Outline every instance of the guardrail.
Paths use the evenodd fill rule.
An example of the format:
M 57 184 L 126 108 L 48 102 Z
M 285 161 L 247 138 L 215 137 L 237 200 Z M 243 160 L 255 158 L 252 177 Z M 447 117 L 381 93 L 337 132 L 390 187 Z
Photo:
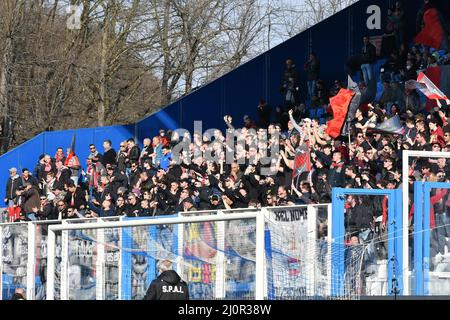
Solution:
M 50 225 L 96 223 L 100 222 L 129 220 L 134 218 L 118 217 L 89 218 L 24 222 L 10 223 L 0 223 L 0 235 L 2 246 L 0 253 L 0 300 L 7 300 L 11 298 L 16 288 L 21 287 L 26 290 L 26 296 L 28 300 L 41 300 L 46 299 L 46 285 L 48 241 L 48 229 Z M 178 216 L 197 216 L 240 213 L 248 213 L 264 211 L 274 211 L 283 219 L 289 219 L 295 215 L 298 210 L 305 210 L 309 207 L 323 207 L 328 209 L 328 222 L 331 222 L 331 205 L 320 205 L 281 207 L 277 207 L 223 210 L 217 210 L 195 211 L 187 213 L 181 212 Z M 62 233 L 56 238 L 56 260 L 66 262 L 70 259 L 67 254 L 69 245 L 68 238 Z M 67 263 L 62 263 L 56 268 L 60 275 L 61 279 L 56 279 L 62 286 L 61 290 L 67 291 L 69 271 L 64 267 Z M 104 265 L 101 260 L 109 258 L 109 252 L 100 252 L 101 259 L 96 262 L 100 277 L 96 279 L 98 285 L 104 282 L 102 278 Z M 118 288 L 114 290 L 119 300 L 122 296 L 119 294 L 122 290 L 122 256 L 116 259 L 118 263 Z M 108 298 L 108 289 L 102 289 L 98 298 Z M 328 227 L 328 236 L 331 240 L 331 227 Z M 161 216 L 152 219 L 163 219 L 167 217 Z M 55 292 L 56 297 L 60 294 Z

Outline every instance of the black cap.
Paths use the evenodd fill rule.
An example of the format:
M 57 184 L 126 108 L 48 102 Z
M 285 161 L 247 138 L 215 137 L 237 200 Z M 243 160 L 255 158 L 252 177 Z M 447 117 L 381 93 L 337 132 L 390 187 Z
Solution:
M 214 194 L 210 196 L 210 200 L 213 201 L 218 201 L 220 200 L 220 196 L 216 194 Z

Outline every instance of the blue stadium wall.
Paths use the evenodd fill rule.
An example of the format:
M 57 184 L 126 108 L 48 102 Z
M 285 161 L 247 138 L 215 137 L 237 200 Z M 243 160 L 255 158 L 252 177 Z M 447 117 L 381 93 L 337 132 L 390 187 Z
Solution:
M 360 52 L 363 35 L 378 36 L 384 34 L 382 29 L 368 30 L 367 21 L 371 14 L 367 12 L 367 8 L 372 5 L 380 6 L 383 29 L 387 15 L 387 8 L 394 5 L 396 1 L 388 0 L 361 0 L 355 4 L 248 62 L 218 79 L 204 86 L 135 124 L 48 132 L 44 132 L 0 157 L 0 199 L 4 198 L 6 180 L 8 176 L 8 168 L 12 167 L 33 169 L 40 154 L 47 153 L 53 156 L 58 145 L 64 148 L 70 146 L 73 133 L 76 132 L 76 152 L 82 162 L 86 159 L 89 151 L 87 145 L 94 142 L 101 151 L 101 145 L 104 139 L 111 139 L 116 149 L 121 140 L 134 137 L 141 143 L 144 138 L 154 136 L 159 128 L 184 128 L 192 131 L 196 120 L 203 120 L 203 130 L 211 128 L 224 129 L 223 115 L 230 114 L 237 125 L 241 125 L 243 116 L 247 114 L 256 117 L 256 109 L 259 99 L 265 99 L 274 107 L 282 103 L 282 97 L 279 90 L 284 69 L 284 62 L 289 56 L 296 61 L 297 68 L 301 71 L 309 53 L 313 50 L 321 61 L 321 78 L 329 83 L 335 79 L 345 80 L 344 64 L 349 56 Z M 416 15 L 422 4 L 422 0 L 403 0 L 407 19 L 407 30 L 414 33 Z M 450 0 L 436 0 L 437 4 L 447 17 L 450 17 Z M 301 91 L 306 93 L 305 74 L 300 72 Z

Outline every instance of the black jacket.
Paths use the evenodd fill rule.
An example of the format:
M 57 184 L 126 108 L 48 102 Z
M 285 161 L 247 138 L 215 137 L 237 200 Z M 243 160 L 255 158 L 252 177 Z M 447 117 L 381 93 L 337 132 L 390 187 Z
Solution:
M 38 215 L 41 221 L 42 220 L 54 220 L 58 219 L 58 213 L 56 209 L 53 205 L 52 203 L 48 203 L 43 207 L 42 211 L 40 210 L 38 211 Z
M 85 192 L 79 187 L 77 187 L 74 194 L 74 207 L 80 210 L 83 205 L 85 208 L 87 203 L 85 197 Z M 65 195 L 64 202 L 68 204 L 68 206 L 71 206 L 72 200 L 72 194 L 69 192 Z
M 376 60 L 376 48 L 373 44 L 369 43 L 368 42 L 367 46 L 363 46 L 362 50 L 361 59 L 361 63 L 364 64 L 371 64 L 375 62 Z
M 352 208 L 348 208 L 348 214 L 346 215 L 347 223 L 347 227 L 350 233 L 355 234 L 362 230 L 366 229 L 371 228 L 371 224 L 373 221 L 373 209 L 367 206 L 359 204 Z
M 124 174 L 119 171 L 115 171 L 111 178 L 115 178 L 111 181 L 111 191 L 113 194 L 117 194 L 117 190 L 121 187 L 128 189 L 128 177 Z
M 339 187 L 344 187 L 345 181 L 345 176 L 344 165 L 345 164 L 341 163 L 339 164 L 334 166 L 332 165 L 328 172 L 328 181 L 330 185 L 332 188 Z
M 138 162 L 140 155 L 141 152 L 139 146 L 136 145 L 131 148 L 131 149 L 128 156 L 129 161 L 129 165 L 132 161 L 133 162 L 139 163 Z
M 318 59 L 313 59 L 315 60 L 309 60 L 305 65 L 305 69 L 307 76 L 308 81 L 316 81 L 319 79 L 320 69 L 320 63 Z
M 9 199 L 7 200 L 12 200 L 16 198 L 16 192 L 18 189 L 22 184 L 22 179 L 17 175 L 13 177 L 13 179 L 10 177 L 9 177 L 7 182 L 6 189 L 5 198 Z
M 152 281 L 143 300 L 189 300 L 189 293 L 187 284 L 180 277 L 176 272 L 172 270 L 168 270 L 160 274 L 156 279 Z
M 139 200 L 138 202 L 137 200 L 135 205 L 128 204 L 127 203 L 126 208 L 123 212 L 129 217 L 138 217 L 142 209 Z
M 103 156 L 101 160 L 101 162 L 105 168 L 108 165 L 106 164 L 115 165 L 116 165 L 116 160 L 117 156 L 116 151 L 112 148 L 111 148 L 103 154 Z
M 263 105 L 259 106 L 258 105 L 257 112 L 259 119 L 259 126 L 264 128 L 269 126 L 268 125 L 270 124 L 270 120 L 272 112 L 272 106 L 268 104 Z

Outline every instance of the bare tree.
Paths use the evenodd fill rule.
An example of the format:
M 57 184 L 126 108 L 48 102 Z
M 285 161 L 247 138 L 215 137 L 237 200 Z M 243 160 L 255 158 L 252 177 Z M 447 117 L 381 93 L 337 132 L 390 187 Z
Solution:
M 42 131 L 133 122 L 179 97 L 235 68 L 244 62 L 340 10 L 356 0 L 306 0 L 301 4 L 278 0 L 31 0 L 2 0 L 0 4 L 0 95 L 0 153 Z M 79 26 L 67 28 L 72 13 L 67 13 L 68 4 L 80 7 Z

